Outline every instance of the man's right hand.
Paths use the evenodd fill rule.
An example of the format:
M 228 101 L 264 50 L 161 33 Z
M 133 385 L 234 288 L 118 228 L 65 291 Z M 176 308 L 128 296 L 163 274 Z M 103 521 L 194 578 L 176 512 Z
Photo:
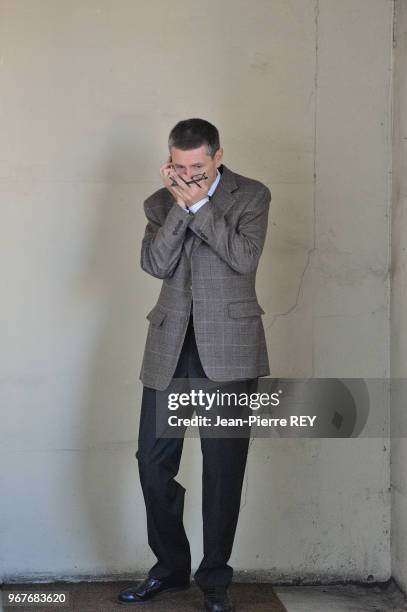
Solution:
M 174 197 L 176 202 L 179 206 L 185 210 L 189 210 L 185 203 L 182 196 L 183 196 L 182 192 L 178 186 L 173 186 L 172 184 L 176 174 L 172 163 L 169 159 L 167 162 L 163 164 L 160 168 L 160 173 L 163 180 L 164 185 L 170 192 Z

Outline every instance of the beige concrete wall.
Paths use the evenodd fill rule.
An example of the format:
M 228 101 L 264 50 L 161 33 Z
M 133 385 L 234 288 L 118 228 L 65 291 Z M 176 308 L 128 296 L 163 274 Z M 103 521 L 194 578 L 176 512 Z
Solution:
M 407 255 L 406 251 L 407 221 L 407 94 L 407 2 L 398 0 L 395 4 L 394 91 L 393 164 L 392 240 L 392 282 L 391 305 L 391 349 L 392 398 L 391 407 L 392 455 L 391 470 L 392 498 L 392 535 L 391 539 L 392 565 L 392 574 L 406 593 L 407 591 L 407 481 L 406 476 L 407 454 L 406 433 L 407 429 L 406 412 L 407 391 L 406 387 L 407 369 Z
M 180 118 L 205 116 L 220 128 L 226 166 L 263 181 L 273 190 L 268 238 L 258 275 L 258 296 L 264 310 L 272 369 L 275 376 L 383 377 L 389 375 L 389 196 L 392 3 L 388 0 L 239 0 L 165 1 L 99 0 L 0 0 L 1 182 L 2 235 L 1 450 L 1 573 L 5 579 L 139 574 L 155 561 L 147 545 L 145 514 L 135 458 L 141 391 L 138 375 L 147 328 L 145 316 L 158 296 L 160 282 L 144 273 L 139 266 L 139 250 L 144 230 L 143 199 L 160 186 L 158 167 L 165 160 L 167 133 Z M 389 450 L 383 439 L 337 440 L 271 439 L 254 441 L 250 450 L 241 515 L 231 565 L 248 576 L 278 579 L 387 579 L 390 571 L 389 530 Z M 186 439 L 180 480 L 187 488 L 185 521 L 196 568 L 202 553 L 199 440 Z

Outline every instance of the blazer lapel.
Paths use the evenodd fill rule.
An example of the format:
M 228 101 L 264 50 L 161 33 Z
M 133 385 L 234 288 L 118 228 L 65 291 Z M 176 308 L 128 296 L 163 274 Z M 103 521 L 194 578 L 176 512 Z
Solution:
M 201 241 L 201 239 L 189 228 L 187 228 L 186 232 L 186 236 L 184 240 L 184 244 L 183 244 L 185 252 L 188 258 L 190 258 L 192 251 L 195 248 L 197 240 Z
M 221 178 L 216 189 L 209 202 L 204 205 L 205 206 L 209 205 L 214 208 L 214 214 L 224 216 L 235 201 L 232 192 L 238 188 L 234 174 L 229 168 L 222 164 L 220 168 L 221 172 Z M 191 241 L 189 238 L 184 241 L 184 246 L 188 240 L 189 253 L 187 253 L 189 257 L 198 247 L 201 243 L 202 239 L 190 230 L 193 235 Z

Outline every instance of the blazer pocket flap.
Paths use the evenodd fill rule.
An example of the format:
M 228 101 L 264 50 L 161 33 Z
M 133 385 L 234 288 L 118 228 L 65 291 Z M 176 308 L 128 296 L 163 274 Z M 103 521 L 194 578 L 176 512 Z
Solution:
M 152 324 L 156 326 L 160 326 L 168 314 L 164 312 L 156 306 L 146 315 L 146 317 Z
M 228 311 L 230 316 L 234 318 L 253 316 L 265 314 L 265 312 L 255 299 L 251 301 L 246 301 L 232 302 L 228 304 Z

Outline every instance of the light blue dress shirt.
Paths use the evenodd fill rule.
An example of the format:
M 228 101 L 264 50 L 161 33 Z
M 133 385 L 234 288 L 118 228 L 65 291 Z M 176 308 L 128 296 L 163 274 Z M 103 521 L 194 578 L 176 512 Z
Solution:
M 195 214 L 199 209 L 200 208 L 210 200 L 207 196 L 195 203 L 187 209 L 184 211 L 188 214 L 192 213 Z M 208 196 L 212 196 L 218 185 L 219 181 L 221 177 L 219 170 L 217 170 L 217 175 L 211 186 L 208 191 Z

